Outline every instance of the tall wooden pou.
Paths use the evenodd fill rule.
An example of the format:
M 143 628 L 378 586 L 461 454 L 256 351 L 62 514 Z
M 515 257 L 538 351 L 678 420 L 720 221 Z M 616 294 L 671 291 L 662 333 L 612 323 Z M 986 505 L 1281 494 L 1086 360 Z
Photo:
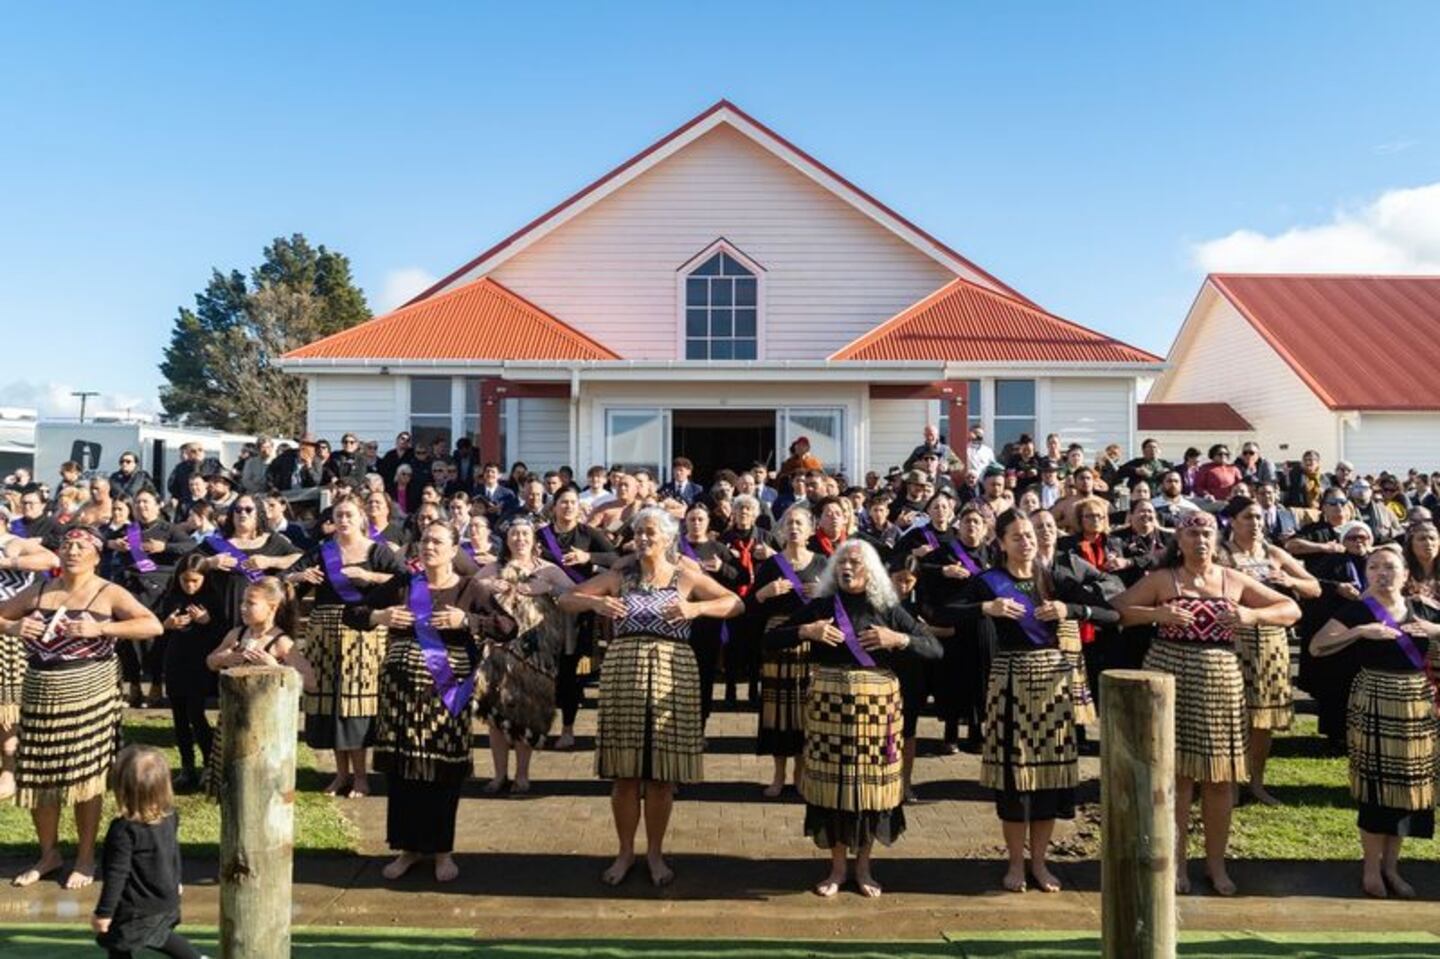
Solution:
M 1102 919 L 1103 956 L 1107 959 L 1174 959 L 1176 954 L 1175 876 L 1175 685 L 1172 675 L 1142 670 L 1110 670 L 1101 675 Z
M 286 667 L 249 666 L 227 669 L 220 677 L 221 732 L 220 949 L 221 959 L 273 959 L 291 954 L 291 913 L 297 725 L 301 679 L 298 673 Z

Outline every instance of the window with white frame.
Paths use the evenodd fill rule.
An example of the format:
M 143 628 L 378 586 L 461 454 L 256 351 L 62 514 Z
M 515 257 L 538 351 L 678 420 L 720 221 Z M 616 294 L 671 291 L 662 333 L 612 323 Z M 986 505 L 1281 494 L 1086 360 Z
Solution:
M 720 249 L 686 274 L 683 287 L 684 305 L 684 357 L 689 360 L 752 360 L 758 357 L 758 318 L 759 282 L 756 273 L 726 249 Z
M 452 438 L 452 382 L 450 377 L 410 377 L 410 429 L 415 446 L 427 445 L 439 438 L 444 438 L 448 444 Z
M 995 405 L 993 421 L 993 446 L 997 451 L 1007 444 L 1017 442 L 1022 433 L 1034 436 L 1036 429 L 1036 381 L 1029 379 L 995 380 Z

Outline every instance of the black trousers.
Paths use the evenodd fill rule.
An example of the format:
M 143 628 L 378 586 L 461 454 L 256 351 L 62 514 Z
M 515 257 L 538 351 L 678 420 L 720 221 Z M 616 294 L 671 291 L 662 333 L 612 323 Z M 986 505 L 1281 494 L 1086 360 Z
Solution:
M 721 640 L 718 628 L 709 628 L 715 624 L 708 622 L 703 624 L 706 628 L 696 628 L 702 624 L 693 624 L 691 634 L 691 644 L 697 663 L 699 676 L 702 724 L 702 730 L 713 710 L 714 686 L 718 670 L 721 647 Z
M 577 672 L 578 663 L 580 658 L 579 654 L 560 654 L 557 659 L 556 696 L 558 705 L 561 712 L 563 726 L 570 727 L 574 725 L 583 700 L 583 687 Z
M 145 951 L 157 951 L 173 959 L 201 959 L 201 954 L 182 936 L 172 931 L 161 946 L 147 947 Z M 137 955 L 135 951 L 107 949 L 107 956 L 111 959 L 131 959 Z
M 164 654 L 167 641 L 165 636 L 157 639 L 140 641 L 127 641 L 117 644 L 117 655 L 119 660 L 122 681 L 127 684 L 148 681 L 157 684 L 163 681 L 164 663 Z
M 200 751 L 200 767 L 205 765 L 213 746 L 213 731 L 205 712 L 206 699 L 204 695 L 177 695 L 172 691 L 169 699 L 178 750 L 183 769 L 193 771 L 196 767 L 193 748 L 198 744 Z

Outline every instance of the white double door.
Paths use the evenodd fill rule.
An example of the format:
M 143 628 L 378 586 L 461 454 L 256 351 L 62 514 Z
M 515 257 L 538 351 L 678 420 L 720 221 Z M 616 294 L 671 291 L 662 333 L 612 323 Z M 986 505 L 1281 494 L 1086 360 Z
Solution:
M 619 465 L 629 470 L 646 468 L 663 481 L 669 479 L 669 464 L 674 456 L 687 454 L 686 450 L 672 449 L 671 408 L 626 406 L 607 408 L 605 416 L 605 456 L 607 465 Z M 802 435 L 809 440 L 811 453 L 830 469 L 843 468 L 845 461 L 845 409 L 840 405 L 775 408 L 778 456 L 785 457 L 792 443 Z M 729 464 L 735 468 L 744 468 L 750 464 Z M 779 466 L 779 462 L 770 464 L 773 469 Z

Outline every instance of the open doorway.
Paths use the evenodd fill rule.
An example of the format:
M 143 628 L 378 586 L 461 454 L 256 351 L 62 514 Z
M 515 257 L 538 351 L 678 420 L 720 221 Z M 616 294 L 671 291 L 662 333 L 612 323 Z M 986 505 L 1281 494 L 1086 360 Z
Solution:
M 744 469 L 759 461 L 768 463 L 773 471 L 776 466 L 776 416 L 774 410 L 754 409 L 694 410 L 674 409 L 672 413 L 672 452 L 674 456 L 687 456 L 695 466 L 694 480 L 708 487 L 715 472 L 723 468 Z

